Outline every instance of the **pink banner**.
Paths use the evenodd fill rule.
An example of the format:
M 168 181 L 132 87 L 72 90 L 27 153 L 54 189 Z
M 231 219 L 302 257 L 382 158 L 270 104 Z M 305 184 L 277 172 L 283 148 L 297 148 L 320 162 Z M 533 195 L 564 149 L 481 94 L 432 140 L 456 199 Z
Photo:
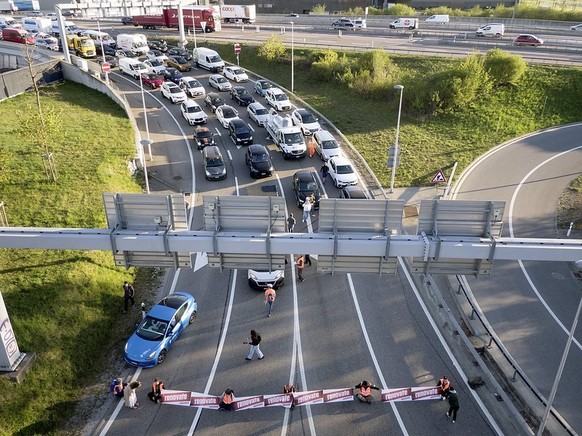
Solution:
M 431 400 L 440 399 L 441 387 L 436 387 L 422 388 L 417 387 L 412 389 L 412 399 L 416 401 L 417 400 Z
M 316 404 L 323 403 L 323 390 L 317 390 L 313 391 L 298 392 L 294 393 L 294 405 L 297 406 Z
M 274 395 L 263 395 L 265 407 L 282 406 L 288 408 L 293 404 L 293 394 L 278 394 Z
M 412 400 L 411 392 L 411 388 L 398 388 L 396 389 L 392 389 L 382 390 L 382 402 L 403 401 L 408 401 Z
M 329 389 L 323 391 L 323 399 L 325 403 L 341 402 L 348 401 L 353 401 L 354 392 L 353 388 L 346 388 L 342 389 Z
M 191 392 L 187 391 L 167 390 L 163 389 L 162 392 L 161 402 L 164 403 L 169 404 L 186 406 L 190 406 L 190 402 Z
M 190 405 L 193 407 L 198 407 L 217 410 L 219 407 L 220 401 L 220 397 L 194 392 L 192 392 Z
M 263 395 L 256 396 L 236 398 L 234 404 L 234 408 L 237 412 L 239 410 L 244 410 L 254 408 L 264 407 L 264 402 L 263 397 Z

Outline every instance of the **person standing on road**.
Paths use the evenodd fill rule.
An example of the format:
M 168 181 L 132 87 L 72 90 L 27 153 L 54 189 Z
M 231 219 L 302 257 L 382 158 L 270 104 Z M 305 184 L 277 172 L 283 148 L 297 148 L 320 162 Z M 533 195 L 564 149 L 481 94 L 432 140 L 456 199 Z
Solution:
M 276 291 L 271 287 L 273 286 L 269 284 L 267 289 L 265 291 L 265 303 L 268 307 L 268 317 L 271 317 L 272 310 L 276 297 Z
M 130 383 L 124 390 L 124 398 L 125 406 L 136 410 L 139 406 L 136 390 L 137 388 L 141 387 L 141 382 L 135 380 Z
M 371 392 L 372 389 L 381 390 L 376 386 L 365 380 L 354 387 L 359 390 L 356 396 L 359 400 L 366 403 L 371 404 L 374 398 Z
M 293 214 L 293 213 L 290 213 L 288 219 L 287 217 L 287 222 L 288 232 L 293 234 L 296 221 Z
M 325 184 L 327 179 L 327 177 L 329 174 L 329 168 L 325 160 L 320 170 L 323 184 Z
M 302 273 L 303 272 L 304 264 L 304 260 L 303 255 L 299 255 L 296 259 L 296 265 L 298 277 L 299 282 L 303 282 L 304 280 Z
M 445 400 L 449 395 L 450 390 L 453 389 L 447 376 L 446 375 L 439 379 L 439 380 L 436 386 L 441 388 L 441 400 Z
M 316 143 L 313 137 L 308 141 L 307 148 L 308 146 L 308 150 L 309 156 L 311 159 L 314 155 L 316 150 Z
M 260 343 L 262 340 L 261 336 L 254 330 L 251 330 L 250 337 L 248 341 L 243 342 L 243 344 L 247 344 L 251 345 L 249 352 L 245 360 L 251 361 L 254 354 L 257 354 L 259 360 L 262 360 L 264 357 L 264 355 L 260 349 Z
M 306 266 L 312 266 L 312 262 L 311 258 L 309 254 L 305 254 L 304 257 L 304 262 Z
M 312 208 L 313 205 L 311 201 L 311 197 L 306 197 L 305 201 L 303 203 L 303 215 L 302 222 L 307 222 L 308 219 L 310 215 Z
M 457 418 L 457 413 L 460 407 L 459 406 L 459 402 L 458 395 L 454 388 L 450 388 L 448 397 L 449 407 L 450 405 L 449 410 L 446 414 L 448 418 L 452 416 L 452 423 L 455 423 Z
M 132 285 L 126 281 L 125 281 L 123 286 L 124 294 L 124 312 L 122 313 L 127 313 L 128 309 L 128 304 L 130 300 L 133 308 L 135 305 L 135 301 L 134 297 L 135 295 L 135 291 Z

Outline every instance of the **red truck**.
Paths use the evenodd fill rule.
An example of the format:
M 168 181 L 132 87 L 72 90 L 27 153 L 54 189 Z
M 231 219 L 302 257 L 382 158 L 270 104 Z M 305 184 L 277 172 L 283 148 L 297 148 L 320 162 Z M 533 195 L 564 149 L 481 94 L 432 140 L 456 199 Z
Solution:
M 220 15 L 213 8 L 202 8 L 198 9 L 190 8 L 183 8 L 184 25 L 186 29 L 191 29 L 194 25 L 197 29 L 202 30 L 202 22 L 205 22 L 205 32 L 221 31 Z M 162 14 L 142 15 L 132 16 L 132 21 L 134 26 L 143 26 L 144 29 L 156 29 L 159 27 L 178 28 L 178 9 L 163 9 Z

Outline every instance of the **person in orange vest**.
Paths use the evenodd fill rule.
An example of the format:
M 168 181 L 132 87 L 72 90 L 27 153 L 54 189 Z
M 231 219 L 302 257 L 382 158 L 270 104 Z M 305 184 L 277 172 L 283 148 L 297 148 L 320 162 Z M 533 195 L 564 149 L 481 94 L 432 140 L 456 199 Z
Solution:
M 268 287 L 265 292 L 265 303 L 268 307 L 268 317 L 271 317 L 272 310 L 276 297 L 276 291 L 273 289 L 271 284 L 269 284 Z
M 437 384 L 437 387 L 441 387 L 441 400 L 445 400 L 449 395 L 450 390 L 453 389 L 449 380 L 447 376 L 446 375 L 439 379 L 439 380 Z
M 303 255 L 299 255 L 296 259 L 296 263 L 298 278 L 299 282 L 303 282 L 304 280 L 302 273 L 303 272 L 304 264 L 304 260 Z
M 164 384 L 164 383 L 157 378 L 156 377 L 154 381 L 152 384 L 152 389 L 150 393 L 148 393 L 148 396 L 150 400 L 158 404 L 160 403 L 162 395 L 162 390 L 165 389 Z
M 380 390 L 378 387 L 372 384 L 365 380 L 354 387 L 359 390 L 356 396 L 360 401 L 365 402 L 369 404 L 374 400 L 374 398 L 371 392 L 371 389 Z
M 221 397 L 221 401 L 219 405 L 219 410 L 233 410 L 234 406 L 234 391 L 231 389 L 226 389 L 222 395 Z
M 314 139 L 312 137 L 308 142 L 307 146 L 308 148 L 309 157 L 311 158 L 315 155 L 316 149 L 316 143 Z

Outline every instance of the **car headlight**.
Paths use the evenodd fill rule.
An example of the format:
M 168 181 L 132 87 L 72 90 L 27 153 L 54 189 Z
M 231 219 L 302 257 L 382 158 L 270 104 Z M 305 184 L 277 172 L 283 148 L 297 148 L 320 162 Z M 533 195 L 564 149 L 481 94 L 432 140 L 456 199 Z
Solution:
M 127 354 L 128 348 L 128 343 L 126 343 L 124 347 L 124 350 Z
M 284 277 L 284 273 L 285 272 L 281 271 L 277 273 L 276 278 L 277 280 L 282 278 Z
M 221 175 L 225 175 L 226 173 L 226 168 L 224 168 L 221 173 Z
M 257 280 L 257 276 L 255 274 L 251 273 L 249 273 L 249 278 L 255 281 Z
M 150 360 L 154 358 L 156 354 L 156 351 L 153 351 L 153 352 L 146 356 L 145 358 L 146 360 Z

